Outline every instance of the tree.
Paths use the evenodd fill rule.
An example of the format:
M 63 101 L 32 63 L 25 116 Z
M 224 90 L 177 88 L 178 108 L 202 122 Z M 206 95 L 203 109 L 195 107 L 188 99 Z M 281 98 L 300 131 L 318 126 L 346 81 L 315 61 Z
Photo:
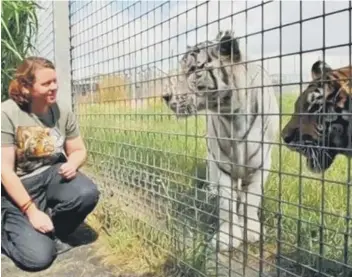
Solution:
M 20 1 L 3 0 L 1 2 L 2 6 L 1 29 L 1 61 L 2 65 L 1 72 L 1 96 L 2 102 L 8 98 L 8 89 L 9 83 L 12 78 L 17 66 L 29 53 L 33 53 L 35 50 L 34 42 L 38 31 L 38 20 L 36 10 L 41 7 L 34 0 Z

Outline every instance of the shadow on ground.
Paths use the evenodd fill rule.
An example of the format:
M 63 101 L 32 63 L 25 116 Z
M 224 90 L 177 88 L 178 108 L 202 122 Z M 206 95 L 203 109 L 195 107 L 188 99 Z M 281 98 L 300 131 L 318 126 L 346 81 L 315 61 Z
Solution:
M 279 268 L 281 272 L 273 272 L 263 276 L 272 277 L 293 277 L 297 276 L 304 277 L 329 277 L 327 276 L 336 277 L 352 277 L 352 265 L 344 265 L 342 260 L 339 262 L 334 261 L 324 258 L 319 259 L 316 255 L 312 254 L 308 254 L 298 250 L 288 254 L 282 255 L 280 263 L 275 264 Z
M 94 242 L 98 239 L 98 233 L 86 223 L 83 223 L 70 237 L 68 242 L 71 246 L 76 247 L 93 243 Z

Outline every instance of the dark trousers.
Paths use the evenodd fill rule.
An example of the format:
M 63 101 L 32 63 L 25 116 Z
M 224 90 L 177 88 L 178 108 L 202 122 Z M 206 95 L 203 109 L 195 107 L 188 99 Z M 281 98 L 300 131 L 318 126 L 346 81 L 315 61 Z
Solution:
M 22 182 L 40 210 L 48 213 L 49 207 L 51 211 L 50 215 L 54 225 L 55 236 L 62 239 L 65 238 L 75 230 L 84 220 L 89 213 L 93 211 L 98 201 L 100 194 L 95 184 L 87 177 L 78 171 L 75 179 L 69 180 L 64 180 L 58 172 L 61 163 L 52 166 L 44 172 L 32 177 L 26 178 Z M 45 234 L 35 230 L 27 218 L 12 201 L 6 194 L 2 196 L 2 250 L 8 257 L 12 259 L 17 266 L 23 269 L 33 271 L 41 270 L 49 267 L 57 255 L 52 233 Z

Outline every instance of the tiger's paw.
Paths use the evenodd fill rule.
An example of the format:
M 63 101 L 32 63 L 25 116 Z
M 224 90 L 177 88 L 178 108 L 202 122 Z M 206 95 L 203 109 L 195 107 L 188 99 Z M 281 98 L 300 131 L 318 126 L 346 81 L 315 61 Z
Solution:
M 226 252 L 230 251 L 234 248 L 238 248 L 241 244 L 243 240 L 243 234 L 242 230 L 239 226 L 235 225 L 233 225 L 232 230 L 232 235 L 229 234 L 230 232 L 229 228 L 221 228 L 220 232 L 214 236 L 212 240 L 212 244 L 215 249 L 218 249 L 219 252 Z M 227 226 L 229 225 L 227 224 L 223 224 Z M 220 238 L 217 240 L 217 238 L 218 237 Z M 217 246 L 217 242 L 218 241 L 218 244 Z
M 247 242 L 252 243 L 258 242 L 260 239 L 260 233 L 261 229 L 260 228 L 260 224 L 259 220 L 255 220 L 249 219 L 247 223 Z M 265 229 L 263 226 L 263 231 L 265 235 Z

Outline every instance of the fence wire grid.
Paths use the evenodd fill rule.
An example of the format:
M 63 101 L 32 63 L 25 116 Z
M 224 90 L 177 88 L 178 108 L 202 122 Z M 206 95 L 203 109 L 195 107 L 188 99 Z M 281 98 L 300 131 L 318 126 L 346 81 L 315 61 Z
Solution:
M 79 121 L 81 131 L 89 151 L 89 158 L 84 170 L 96 180 L 103 192 L 102 209 L 95 214 L 108 231 L 130 219 L 131 233 L 137 234 L 151 250 L 149 260 L 163 266 L 164 274 L 168 276 L 319 276 L 325 277 L 352 276 L 352 184 L 351 179 L 352 125 L 351 46 L 352 40 L 351 1 L 69 1 L 70 53 L 74 110 Z M 155 255 L 165 262 L 152 260 Z

